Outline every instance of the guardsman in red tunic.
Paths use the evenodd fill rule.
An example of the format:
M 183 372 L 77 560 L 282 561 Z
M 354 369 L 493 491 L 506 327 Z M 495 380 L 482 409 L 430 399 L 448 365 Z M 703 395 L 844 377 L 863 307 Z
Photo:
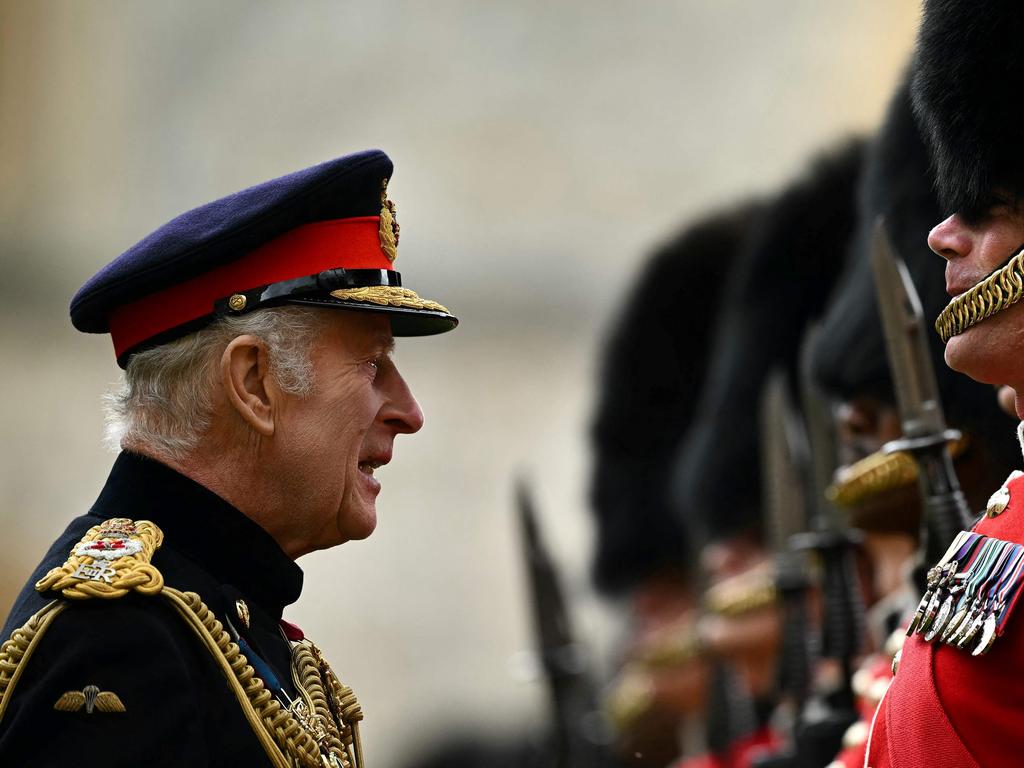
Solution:
M 758 421 L 751 418 L 750 403 L 756 403 L 772 368 L 785 367 L 795 381 L 799 345 L 805 328 L 826 309 L 827 294 L 841 272 L 843 254 L 856 224 L 856 186 L 863 155 L 863 142 L 843 143 L 813 159 L 811 166 L 771 201 L 731 276 L 714 339 L 715 356 L 711 360 L 694 422 L 683 443 L 675 477 L 676 505 L 694 542 L 703 545 L 700 557 L 710 588 L 703 599 L 708 613 L 700 623 L 701 648 L 728 669 L 715 674 L 724 684 L 713 686 L 709 701 L 707 740 L 709 754 L 678 763 L 677 768 L 747 768 L 758 754 L 774 749 L 781 740 L 768 723 L 773 704 L 780 620 L 769 553 L 761 545 Z M 735 482 L 737 466 L 758 468 L 742 483 Z M 808 302 L 806 285 L 820 286 L 821 292 Z
M 1018 51 L 1024 30 L 1024 12 L 1018 3 L 969 0 L 929 0 L 925 3 L 913 88 L 915 111 L 931 154 L 941 204 L 949 216 L 931 230 L 927 243 L 946 260 L 946 289 L 952 299 L 935 324 L 946 346 L 945 359 L 951 368 L 987 384 L 1012 386 L 1017 392 L 1016 413 L 1024 419 L 1024 310 L 1016 305 L 1024 292 L 1021 246 L 1024 239 L 1024 111 L 1018 90 L 1024 76 L 1024 59 Z M 958 768 L 1020 766 L 1024 749 L 1024 612 L 1019 601 L 1024 575 L 1024 482 L 1016 472 L 992 495 L 986 511 L 970 531 L 961 531 L 929 574 L 929 583 L 896 664 L 896 675 L 874 718 L 865 765 L 873 767 L 954 766 Z

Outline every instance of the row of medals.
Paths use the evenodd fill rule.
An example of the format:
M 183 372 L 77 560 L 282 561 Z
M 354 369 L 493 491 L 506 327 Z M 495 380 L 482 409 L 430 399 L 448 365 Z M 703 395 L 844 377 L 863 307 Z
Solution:
M 987 653 L 998 636 L 1004 614 L 1013 603 L 1013 599 L 1020 587 L 1024 560 L 1024 546 L 962 530 L 950 546 L 945 555 L 927 574 L 927 588 L 907 631 L 908 636 L 916 633 L 929 642 L 938 641 L 963 650 L 971 649 L 972 655 L 977 656 Z M 962 573 L 959 569 L 961 562 L 968 566 Z M 976 549 L 978 554 L 969 558 Z

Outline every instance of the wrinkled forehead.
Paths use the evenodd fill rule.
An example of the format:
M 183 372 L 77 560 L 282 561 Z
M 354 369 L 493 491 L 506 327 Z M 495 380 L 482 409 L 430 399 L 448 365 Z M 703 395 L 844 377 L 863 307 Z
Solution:
M 395 346 L 395 340 L 389 318 L 385 315 L 367 312 L 350 312 L 325 309 L 317 311 L 320 321 L 321 330 L 314 342 L 319 346 L 341 351 L 356 356 L 365 356 L 373 354 L 386 354 L 392 352 Z

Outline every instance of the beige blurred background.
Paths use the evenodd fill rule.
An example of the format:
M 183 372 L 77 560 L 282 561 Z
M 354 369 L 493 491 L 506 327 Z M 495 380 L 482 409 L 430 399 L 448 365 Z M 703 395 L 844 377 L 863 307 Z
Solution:
M 66 318 L 69 296 L 91 273 L 154 228 L 187 208 L 273 176 L 364 147 L 383 147 L 396 162 L 391 194 L 398 204 L 403 234 L 399 265 L 410 285 L 452 307 L 463 321 L 456 334 L 399 345 L 400 361 L 428 416 L 423 433 L 399 440 L 394 463 L 381 473 L 380 526 L 370 540 L 303 558 L 307 590 L 288 615 L 318 641 L 364 703 L 366 749 L 372 766 L 389 767 L 448 727 L 505 731 L 540 727 L 545 703 L 542 685 L 521 675 L 531 639 L 511 501 L 511 478 L 524 471 L 535 481 L 546 530 L 564 567 L 579 629 L 600 649 L 612 633 L 609 609 L 590 594 L 586 575 L 592 535 L 585 494 L 589 459 L 586 435 L 599 344 L 623 292 L 648 249 L 693 214 L 749 191 L 768 190 L 796 172 L 810 153 L 840 136 L 875 125 L 910 47 L 919 9 L 913 0 L 678 0 L 674 2 L 589 0 L 309 2 L 24 0 L 0 3 L 0 339 L 4 360 L 0 462 L 0 524 L 5 544 L 0 567 L 0 608 L 5 610 L 50 540 L 94 499 L 113 457 L 102 445 L 101 395 L 118 377 L 108 338 L 76 335 Z

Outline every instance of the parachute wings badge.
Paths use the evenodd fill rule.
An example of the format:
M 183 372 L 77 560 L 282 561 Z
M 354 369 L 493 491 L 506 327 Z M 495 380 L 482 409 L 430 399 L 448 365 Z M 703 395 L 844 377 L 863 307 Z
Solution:
M 80 691 L 69 691 L 62 694 L 53 707 L 55 711 L 72 712 L 78 712 L 84 708 L 86 714 L 92 714 L 96 711 L 106 713 L 119 713 L 127 711 L 124 704 L 116 694 L 110 691 L 103 691 L 96 685 L 87 685 Z

